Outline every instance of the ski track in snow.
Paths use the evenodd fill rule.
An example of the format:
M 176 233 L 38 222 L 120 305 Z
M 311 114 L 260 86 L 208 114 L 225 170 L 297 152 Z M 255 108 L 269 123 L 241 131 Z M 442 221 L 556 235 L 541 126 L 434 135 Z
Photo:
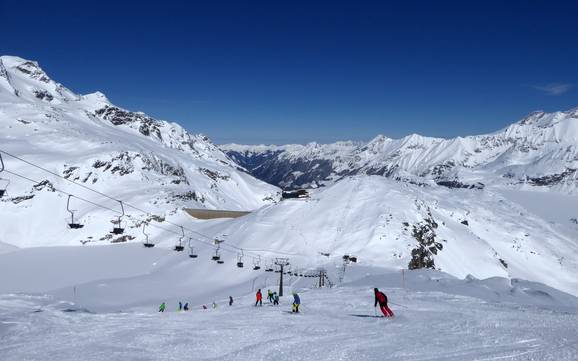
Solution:
M 366 287 L 344 287 L 337 289 L 310 290 L 301 294 L 303 302 L 302 314 L 294 315 L 284 312 L 289 309 L 291 296 L 284 296 L 279 307 L 267 305 L 255 308 L 252 304 L 252 295 L 237 299 L 233 307 L 223 306 L 207 310 L 195 309 L 189 312 L 174 312 L 175 304 L 168 304 L 169 313 L 137 312 L 94 314 L 78 312 L 67 314 L 54 305 L 42 308 L 43 312 L 36 312 L 43 298 L 10 295 L 0 296 L 0 359 L 5 361 L 36 360 L 108 360 L 113 359 L 136 360 L 403 360 L 540 360 L 573 361 L 578 359 L 577 313 L 510 304 L 488 303 L 475 298 L 432 292 L 410 292 L 399 289 L 386 290 L 392 302 L 403 304 L 406 308 L 390 304 L 397 316 L 393 319 L 352 317 L 357 314 L 374 316 L 371 290 Z

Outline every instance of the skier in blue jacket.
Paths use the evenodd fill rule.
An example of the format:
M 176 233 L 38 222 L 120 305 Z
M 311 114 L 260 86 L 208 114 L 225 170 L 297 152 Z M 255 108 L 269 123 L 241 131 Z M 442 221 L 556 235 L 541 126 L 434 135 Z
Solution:
M 299 312 L 299 307 L 301 302 L 300 299 L 299 295 L 295 292 L 293 292 L 294 301 L 292 307 L 292 312 L 297 313 Z

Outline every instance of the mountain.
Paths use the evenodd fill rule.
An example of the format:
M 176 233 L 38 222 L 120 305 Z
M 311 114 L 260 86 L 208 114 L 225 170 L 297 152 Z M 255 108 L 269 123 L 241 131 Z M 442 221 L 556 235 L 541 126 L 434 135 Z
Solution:
M 6 193 L 0 200 L 0 216 L 3 225 L 0 229 L 0 243 L 21 246 L 66 244 L 122 242 L 141 236 L 142 222 L 160 223 L 152 219 L 175 219 L 181 216 L 183 207 L 238 210 L 252 210 L 272 202 L 279 197 L 278 189 L 255 179 L 233 162 L 205 136 L 190 134 L 178 124 L 155 119 L 140 112 L 133 112 L 114 105 L 100 92 L 84 95 L 76 94 L 50 78 L 35 62 L 12 56 L 1 56 L 0 61 L 0 150 L 42 167 L 42 170 L 6 154 L 2 154 L 7 171 L 0 173 L 0 190 L 6 187 Z M 121 205 L 116 200 L 121 200 L 146 212 L 125 205 L 126 215 L 122 220 L 122 226 L 127 228 L 127 232 L 119 238 L 108 233 L 118 219 L 114 210 L 121 211 Z M 67 195 L 57 190 L 74 194 L 70 207 L 76 211 L 75 218 L 85 227 L 75 230 L 68 229 Z M 151 228 L 151 236 L 167 234 Z M 89 191 L 86 187 L 93 189 L 101 194 Z M 82 198 L 97 204 L 85 202 Z
M 471 275 L 480 279 L 492 277 L 520 278 L 543 283 L 578 296 L 578 281 L 575 276 L 578 271 L 578 225 L 575 220 L 578 210 L 578 196 L 561 195 L 557 197 L 540 197 L 548 194 L 524 191 L 451 189 L 446 187 L 426 187 L 397 181 L 378 176 L 359 175 L 346 178 L 336 183 L 313 191 L 310 199 L 288 200 L 262 208 L 245 217 L 216 223 L 199 224 L 198 228 L 202 233 L 212 235 L 227 234 L 226 239 L 245 249 L 273 249 L 290 256 L 293 266 L 310 269 L 323 265 L 330 270 L 339 269 L 344 255 L 356 255 L 360 265 L 393 269 L 433 268 L 461 278 Z M 332 275 L 332 280 L 337 283 L 338 275 Z
M 425 185 L 438 185 L 456 188 L 481 188 L 494 185 L 519 189 L 546 189 L 569 193 L 578 193 L 578 109 L 553 113 L 535 112 L 502 130 L 491 134 L 447 139 L 427 137 L 413 134 L 400 139 L 391 139 L 381 135 L 367 143 L 341 142 L 326 145 L 311 143 L 306 145 L 260 146 L 229 144 L 220 147 L 234 160 L 258 178 L 284 188 L 307 188 L 331 183 L 344 177 L 358 174 L 379 175 L 394 179 Z

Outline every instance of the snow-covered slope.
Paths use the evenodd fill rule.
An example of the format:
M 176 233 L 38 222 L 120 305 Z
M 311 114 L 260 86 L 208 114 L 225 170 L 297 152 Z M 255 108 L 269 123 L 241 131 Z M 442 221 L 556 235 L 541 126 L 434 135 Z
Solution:
M 536 112 L 498 132 L 492 134 L 448 139 L 425 137 L 413 134 L 401 139 L 391 139 L 380 135 L 366 144 L 346 142 L 324 145 L 317 144 L 278 146 L 251 146 L 232 144 L 220 146 L 230 157 L 249 170 L 257 177 L 270 183 L 289 188 L 308 187 L 326 183 L 348 175 L 365 174 L 381 175 L 400 180 L 442 185 L 450 187 L 468 187 L 477 188 L 494 185 L 513 188 L 539 188 L 574 193 L 578 192 L 578 108 L 569 111 L 550 113 Z
M 520 205 L 512 192 L 507 194 L 486 190 L 451 189 L 443 187 L 423 187 L 395 181 L 382 177 L 365 175 L 346 178 L 331 186 L 317 190 L 309 200 L 289 200 L 265 207 L 245 217 L 234 220 L 198 225 L 204 234 L 226 234 L 231 241 L 239 241 L 237 245 L 246 249 L 259 249 L 265 247 L 290 254 L 297 266 L 314 267 L 328 262 L 340 267 L 342 255 L 357 255 L 362 264 L 395 269 L 431 267 L 462 278 L 470 274 L 478 278 L 499 277 L 520 278 L 544 283 L 556 288 L 578 295 L 578 281 L 575 276 L 578 271 L 578 226 L 575 222 L 577 208 L 568 207 L 566 212 L 560 211 L 555 221 L 546 218 L 534 208 L 559 208 L 558 199 L 538 199 L 535 204 Z M 578 205 L 578 197 L 567 195 L 564 200 Z M 521 195 L 528 203 L 532 203 L 532 194 Z
M 177 312 L 177 300 L 167 299 L 167 312 L 157 313 L 158 304 L 150 304 L 141 308 L 119 308 L 109 313 L 94 313 L 94 308 L 84 312 L 84 288 L 78 287 L 76 304 L 58 301 L 46 295 L 0 295 L 0 359 L 8 361 L 57 359 L 62 360 L 181 360 L 185 359 L 206 360 L 376 360 L 428 360 L 432 361 L 463 360 L 528 360 L 573 361 L 578 357 L 576 330 L 578 300 L 546 286 L 529 282 L 496 278 L 482 281 L 471 278 L 459 280 L 439 272 L 414 272 L 406 274 L 405 283 L 398 273 L 377 272 L 369 276 L 350 279 L 343 287 L 331 289 L 314 289 L 299 280 L 291 281 L 291 288 L 299 291 L 302 303 L 300 315 L 290 314 L 292 296 L 281 297 L 280 306 L 271 306 L 266 300 L 263 307 L 254 307 L 254 295 L 249 284 L 245 290 L 230 291 L 236 302 L 230 307 L 226 302 L 227 297 L 198 299 L 195 288 L 183 293 L 178 300 L 190 304 L 191 312 Z M 377 318 L 373 309 L 372 287 L 377 287 L 386 292 L 396 316 L 392 319 Z M 100 282 L 101 292 L 106 292 L 108 282 Z M 218 307 L 210 308 L 214 299 Z
M 112 198 L 105 197 L 50 174 L 6 154 L 2 154 L 6 169 L 0 176 L 10 182 L 6 195 L 0 199 L 0 242 L 19 246 L 80 244 L 79 242 L 114 242 L 130 240 L 141 233 L 139 226 L 145 220 L 151 221 L 151 216 L 127 207 L 123 225 L 129 230 L 122 236 L 112 236 L 109 232 L 118 214 L 74 198 L 71 199 L 71 208 L 77 210 L 76 217 L 85 227 L 78 230 L 67 230 L 69 214 L 66 209 L 67 196 L 54 190 L 62 190 L 120 212 L 120 204 L 113 199 L 118 199 L 151 213 L 170 219 L 184 207 L 239 210 L 253 210 L 278 198 L 278 189 L 255 179 L 234 163 L 203 135 L 193 135 L 177 124 L 154 119 L 142 113 L 128 111 L 114 105 L 100 92 L 79 96 L 51 79 L 35 62 L 11 56 L 1 56 L 0 61 L 0 149 L 40 166 L 65 178 L 94 189 Z M 27 177 L 39 183 L 29 182 L 10 172 Z M 0 179 L 0 190 L 6 185 L 6 181 Z

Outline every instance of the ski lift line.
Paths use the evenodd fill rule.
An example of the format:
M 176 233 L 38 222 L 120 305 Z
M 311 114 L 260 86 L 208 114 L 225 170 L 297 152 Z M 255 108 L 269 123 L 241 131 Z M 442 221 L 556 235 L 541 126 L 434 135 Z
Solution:
M 131 215 L 126 215 L 124 212 L 124 207 L 122 207 L 123 211 L 116 210 L 112 208 L 102 205 L 71 193 L 55 188 L 54 191 L 67 196 L 70 198 L 74 198 L 100 208 L 122 215 L 124 215 L 134 221 L 134 217 Z M 157 224 L 146 222 L 147 225 L 164 231 L 170 233 L 180 236 L 184 233 L 184 229 L 189 229 L 180 226 L 182 233 L 176 232 L 176 231 Z M 7 170 L 3 171 L 7 173 L 28 181 L 35 184 L 39 184 L 40 182 L 15 172 Z M 235 249 L 224 248 L 225 244 L 220 247 L 220 250 L 237 254 L 239 250 L 246 251 L 241 248 L 230 245 L 226 245 Z M 214 245 L 210 242 L 190 236 L 189 239 L 202 244 L 213 249 Z M 252 251 L 248 251 L 250 257 L 261 259 L 261 255 Z M 122 204 L 124 202 L 118 201 Z
M 84 198 L 68 192 L 55 188 L 54 187 L 54 191 L 90 204 L 97 207 L 113 212 L 120 214 L 122 214 L 122 212 L 118 210 L 99 204 Z M 7 173 L 23 179 L 35 184 L 41 183 L 33 179 L 14 172 L 7 170 L 3 171 Z M 181 236 L 181 234 L 171 229 L 152 223 L 148 223 L 148 225 L 176 235 Z M 209 247 L 214 247 L 211 243 L 194 237 L 189 237 L 194 241 L 203 244 Z M 236 254 L 239 247 L 235 247 L 235 250 L 225 248 L 221 248 L 221 250 L 232 253 Z M 131 219 L 135 218 L 130 215 L 125 215 Z M 261 257 L 258 255 L 254 257 Z M 230 245 L 226 245 L 230 247 Z
M 112 200 L 121 203 L 122 212 L 106 206 L 102 205 L 68 192 L 54 188 L 54 190 L 60 193 L 71 196 L 77 199 L 93 205 L 100 208 L 108 210 L 121 215 L 124 213 L 124 205 L 146 214 L 151 214 L 151 213 L 133 205 L 84 185 L 76 182 L 47 169 L 1 149 L 0 152 L 11 157 L 48 173 L 64 180 L 68 182 Z M 210 240 L 214 238 L 171 221 L 163 220 L 168 224 L 186 229 L 189 232 Z M 10 171 L 4 169 L 4 164 L 2 161 L 2 168 L 4 172 L 8 173 L 37 184 L 40 182 L 14 172 Z M 271 250 L 260 250 L 258 251 L 284 255 L 301 256 L 301 255 L 282 252 Z M 243 251 L 243 248 L 228 244 L 224 246 L 232 248 L 235 250 L 222 249 L 226 251 L 231 252 Z M 175 234 L 179 234 L 175 232 L 154 224 L 150 225 Z M 198 239 L 194 239 L 195 241 L 207 244 L 209 242 L 204 242 Z M 259 252 L 256 250 L 247 250 L 247 252 Z
M 123 212 L 114 209 L 97 203 L 76 195 L 56 188 L 54 188 L 55 191 L 62 194 L 79 200 L 90 204 L 97 207 L 119 214 L 123 215 Z M 7 173 L 28 181 L 35 184 L 39 184 L 40 182 L 31 178 L 22 175 L 18 173 L 7 170 L 3 171 Z M 181 234 L 174 231 L 156 224 L 151 223 L 150 226 L 158 228 L 176 235 L 180 235 Z M 205 244 L 212 247 L 212 243 L 191 237 L 194 241 Z M 232 253 L 236 252 L 236 250 L 223 249 Z M 132 215 L 125 215 L 129 218 L 133 219 Z
M 83 184 L 78 183 L 61 175 L 43 167 L 34 163 L 17 156 L 13 154 L 0 149 L 0 153 L 3 153 L 13 158 L 50 174 L 78 186 L 90 191 L 117 202 L 121 202 L 121 200 L 94 189 Z M 125 205 L 136 210 L 146 214 L 152 213 L 144 210 L 131 204 L 124 202 Z M 190 232 L 195 233 L 199 235 L 208 239 L 212 239 L 213 238 L 208 236 L 187 228 Z M 164 220 L 169 224 L 179 227 L 182 225 Z M 3 161 L 2 166 L 3 168 Z
M 94 202 L 84 198 L 68 192 L 55 188 L 53 189 L 57 192 L 67 196 L 72 197 L 79 200 L 109 211 L 117 213 L 122 215 L 122 212 L 114 209 Z M 28 181 L 35 184 L 39 184 L 40 182 L 30 178 L 22 175 L 18 173 L 7 170 L 3 171 L 7 173 Z M 177 235 L 181 234 L 170 229 L 151 223 L 149 225 Z M 212 247 L 212 245 L 208 242 L 191 237 L 194 241 L 205 244 Z M 125 215 L 131 219 L 135 218 L 130 215 Z M 226 249 L 226 251 L 231 252 L 237 252 L 235 251 Z
M 39 169 L 73 184 L 117 202 L 122 202 L 126 206 L 146 214 L 151 214 L 151 213 L 133 205 L 99 191 L 80 183 L 78 183 L 61 175 L 34 163 L 17 156 L 13 154 L 0 149 L 0 153 L 3 153 L 13 158 Z M 183 227 L 188 231 L 206 239 L 211 240 L 214 238 L 186 227 Z M 261 250 L 264 252 L 283 255 L 296 255 L 270 250 Z M 182 225 L 167 220 L 163 220 L 169 224 L 178 227 L 182 227 Z M 116 213 L 122 213 L 118 211 L 98 204 L 99 207 L 110 210 Z M 86 201 L 94 205 L 98 205 L 96 203 L 83 199 L 77 196 L 73 195 L 75 198 Z M 226 245 L 237 250 L 242 250 L 242 248 L 232 245 Z M 67 192 L 60 191 L 65 194 L 71 194 Z

